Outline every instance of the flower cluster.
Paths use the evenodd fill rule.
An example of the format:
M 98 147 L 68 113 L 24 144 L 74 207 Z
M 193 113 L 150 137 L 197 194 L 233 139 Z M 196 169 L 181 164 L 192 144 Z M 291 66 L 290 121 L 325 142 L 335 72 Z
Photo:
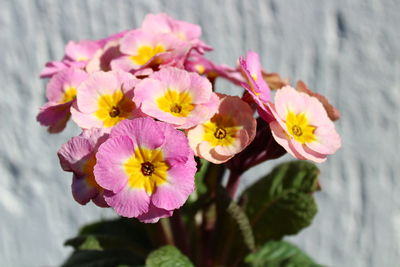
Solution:
M 41 74 L 41 78 L 50 78 L 46 89 L 47 103 L 42 106 L 36 119 L 52 133 L 62 132 L 70 118 L 82 129 L 82 134 L 72 138 L 59 149 L 58 155 L 63 169 L 73 173 L 72 193 L 75 200 L 83 205 L 91 201 L 101 207 L 111 207 L 119 214 L 126 217 L 134 217 L 144 222 L 156 222 L 161 218 L 171 216 L 173 211 L 181 207 L 194 190 L 194 176 L 197 170 L 195 156 L 216 164 L 237 162 L 238 167 L 244 159 L 238 155 L 248 155 L 247 166 L 252 166 L 267 159 L 257 155 L 262 151 L 263 155 L 281 155 L 282 147 L 296 158 L 322 162 L 340 147 L 340 137 L 336 132 L 332 120 L 338 119 L 339 113 L 325 98 L 312 92 L 300 81 L 297 91 L 276 73 L 267 73 L 262 69 L 258 55 L 252 51 L 240 59 L 236 68 L 215 64 L 203 55 L 212 48 L 200 40 L 201 29 L 198 25 L 176 20 L 165 14 L 150 15 L 146 16 L 140 28 L 119 33 L 100 40 L 87 40 L 67 43 L 63 60 L 48 62 Z M 243 98 L 215 93 L 214 81 L 219 76 L 245 88 Z M 259 128 L 254 113 L 255 109 L 268 126 Z M 252 141 L 264 144 L 263 139 L 268 138 L 268 149 L 259 147 Z M 271 96 L 276 89 L 273 102 Z

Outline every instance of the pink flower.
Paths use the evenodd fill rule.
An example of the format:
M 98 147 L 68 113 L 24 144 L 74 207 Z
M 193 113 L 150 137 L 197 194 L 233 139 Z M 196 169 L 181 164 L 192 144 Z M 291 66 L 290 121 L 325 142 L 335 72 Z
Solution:
M 285 148 L 288 153 L 299 159 L 307 159 L 315 162 L 320 163 L 326 160 L 327 155 L 334 154 L 341 145 L 341 140 L 335 129 L 333 122 L 329 118 L 322 104 L 317 99 L 306 94 L 298 92 L 289 85 L 277 91 L 275 98 L 275 104 L 269 103 L 268 105 L 276 121 L 269 122 L 274 137 L 277 142 Z
M 111 69 L 111 61 L 118 58 L 122 56 L 122 55 L 119 48 L 119 40 L 111 40 L 101 49 L 97 51 L 95 55 L 92 58 L 87 64 L 86 66 L 86 70 L 88 73 L 92 73 L 98 71 L 110 71 Z
M 143 222 L 156 222 L 161 218 L 171 216 L 174 209 L 181 207 L 194 189 L 194 175 L 196 171 L 196 164 L 185 135 L 168 124 L 161 122 L 157 122 L 150 118 L 140 118 L 132 120 L 125 120 L 112 129 L 109 139 L 101 145 L 96 156 L 97 160 L 94 170 L 97 183 L 109 191 L 105 195 L 105 200 L 119 214 L 126 217 L 136 217 Z
M 197 50 L 201 53 L 212 50 L 212 48 L 205 44 L 199 39 L 202 33 L 201 28 L 199 25 L 192 24 L 184 21 L 176 20 L 164 13 L 159 14 L 148 14 L 145 18 L 142 24 L 142 29 L 147 32 L 156 33 L 172 33 L 181 40 L 190 42 L 196 50 Z
M 71 115 L 70 110 L 71 105 L 75 102 L 78 86 L 88 77 L 87 73 L 79 69 L 69 68 L 71 69 L 66 69 L 53 76 L 49 82 L 46 89 L 46 95 L 49 102 L 42 106 L 37 118 L 37 119 L 43 126 L 48 126 L 48 132 L 55 133 L 62 131 L 65 127 Z
M 98 72 L 94 73 L 78 88 L 77 101 L 71 108 L 72 118 L 82 129 L 99 128 L 108 128 L 110 129 L 124 119 L 139 117 L 141 113 L 136 107 L 132 100 L 133 96 L 133 90 L 137 80 L 133 75 L 123 72 L 111 71 L 109 72 Z
M 335 121 L 339 119 L 340 118 L 340 114 L 339 110 L 335 108 L 332 104 L 330 104 L 327 98 L 322 95 L 315 93 L 308 88 L 306 84 L 302 81 L 298 81 L 296 87 L 296 89 L 300 92 L 302 92 L 314 97 L 316 97 L 323 105 L 327 113 L 329 118 L 333 121 Z
M 73 172 L 73 179 L 71 187 L 72 189 L 72 195 L 77 202 L 83 205 L 87 204 L 91 200 L 97 205 L 101 207 L 108 207 L 108 206 L 104 199 L 104 189 L 97 184 L 94 177 L 93 170 L 96 160 L 95 156 L 98 146 L 106 140 L 108 136 L 100 129 L 93 129 L 85 131 L 79 136 L 73 137 L 65 144 L 61 148 L 58 152 L 58 156 L 60 160 L 61 167 L 68 172 Z
M 132 30 L 123 37 L 120 42 L 120 49 L 123 55 L 120 57 L 111 61 L 111 67 L 115 70 L 132 71 L 136 72 L 140 70 L 147 69 L 146 73 L 152 68 L 167 65 L 182 66 L 184 59 L 190 48 L 188 45 L 178 39 L 178 38 L 171 34 L 165 33 L 149 33 L 142 30 Z
M 242 150 L 253 141 L 256 133 L 256 121 L 253 117 L 253 113 L 249 105 L 236 96 L 220 95 L 220 103 L 218 111 L 211 119 L 189 130 L 188 133 L 189 144 L 195 153 L 195 155 L 214 163 L 219 164 L 227 161 Z
M 206 76 L 212 83 L 217 77 L 221 77 L 226 79 L 237 85 L 241 85 L 244 81 L 243 77 L 239 71 L 230 67 L 223 65 L 217 65 L 211 61 L 201 55 L 197 53 L 190 53 L 185 63 L 185 69 L 189 71 L 196 72 L 201 75 Z
M 50 78 L 54 76 L 56 74 L 64 70 L 71 68 L 83 68 L 84 64 L 85 63 L 80 62 L 76 62 L 66 59 L 61 60 L 63 61 L 56 61 L 46 62 L 45 67 L 40 74 L 40 78 Z
M 77 42 L 71 41 L 66 45 L 65 52 L 65 58 L 75 62 L 85 62 L 85 63 L 92 58 L 97 51 L 97 50 L 101 48 L 100 44 L 96 41 L 88 40 L 84 40 Z
M 212 92 L 212 87 L 210 82 L 205 78 L 195 73 L 191 73 L 183 70 L 171 67 L 163 69 L 155 73 L 148 78 L 141 81 L 137 86 L 135 90 L 135 96 L 134 100 L 144 113 L 159 120 L 173 124 L 176 128 L 187 129 L 210 119 L 216 111 L 218 106 L 218 98 L 216 94 Z
M 65 55 L 62 61 L 54 61 L 46 63 L 44 70 L 40 74 L 40 78 L 50 78 L 54 75 L 63 70 L 70 68 L 79 68 L 84 69 L 87 63 L 95 54 L 102 46 L 96 41 L 87 40 L 83 40 L 79 42 L 70 41 L 65 48 Z
M 262 71 L 258 54 L 254 52 L 250 51 L 247 54 L 247 58 L 245 59 L 241 57 L 239 59 L 240 66 L 243 73 L 248 83 L 242 83 L 242 85 L 252 97 L 254 101 L 257 105 L 257 109 L 260 116 L 268 122 L 272 121 L 273 117 L 270 112 L 266 105 L 270 98 L 270 89 L 264 79 L 263 80 Z

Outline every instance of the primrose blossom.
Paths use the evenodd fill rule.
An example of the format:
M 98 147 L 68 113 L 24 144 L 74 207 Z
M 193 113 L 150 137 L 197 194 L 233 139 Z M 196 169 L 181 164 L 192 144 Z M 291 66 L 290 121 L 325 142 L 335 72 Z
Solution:
M 109 130 L 121 121 L 125 119 L 138 117 L 142 115 L 132 100 L 133 96 L 133 90 L 137 80 L 134 76 L 128 73 L 116 71 L 104 72 L 100 72 L 92 73 L 89 77 L 78 89 L 77 98 L 77 102 L 71 108 L 72 118 L 82 129 L 99 128 L 105 128 Z
M 50 133 L 56 133 L 62 131 L 65 127 L 71 115 L 70 109 L 72 105 L 76 100 L 77 89 L 84 80 L 88 77 L 87 73 L 79 69 L 73 68 L 69 68 L 61 71 L 52 77 L 49 82 L 46 89 L 46 96 L 48 101 L 45 105 L 41 107 L 39 114 L 37 115 L 37 119 L 42 125 L 47 126 Z
M 105 200 L 119 214 L 126 217 L 135 217 L 144 222 L 156 222 L 161 218 L 171 216 L 174 210 L 182 206 L 194 189 L 194 175 L 197 169 L 193 154 L 188 144 L 187 138 L 182 132 L 175 129 L 167 123 L 159 122 L 147 117 L 130 120 L 125 120 L 112 129 L 109 139 L 100 146 L 96 156 L 97 160 L 94 170 L 97 183 L 104 188 L 108 190 L 105 194 Z
M 104 189 L 98 185 L 95 179 L 93 171 L 94 166 L 96 163 L 96 159 L 95 155 L 100 144 L 101 144 L 107 139 L 108 135 L 101 129 L 94 128 L 92 129 L 83 131 L 80 136 L 73 137 L 65 144 L 60 149 L 58 152 L 60 163 L 64 171 L 71 172 L 73 173 L 73 179 L 71 187 L 73 196 L 76 201 L 82 205 L 87 204 L 91 199 L 97 206 L 104 207 L 108 207 L 108 205 L 105 201 L 103 196 L 104 194 Z
M 333 122 L 329 118 L 326 111 L 320 101 L 316 98 L 300 92 L 289 86 L 286 86 L 276 92 L 274 103 L 267 103 L 276 121 L 269 122 L 273 136 L 278 143 L 285 148 L 287 152 L 299 159 L 307 159 L 319 163 L 324 162 L 328 154 L 334 154 L 341 145 L 341 140 L 335 129 Z
M 256 133 L 256 121 L 253 117 L 253 113 L 249 105 L 236 96 L 220 95 L 220 104 L 217 113 L 209 120 L 191 129 L 189 129 L 187 133 L 190 145 L 196 155 L 209 161 L 218 164 L 228 161 L 236 154 L 240 152 L 253 141 Z
M 190 48 L 190 46 L 179 39 L 174 35 L 169 33 L 150 33 L 140 29 L 129 31 L 120 41 L 120 49 L 122 56 L 112 60 L 111 63 L 111 68 L 115 70 L 129 71 L 134 73 L 137 75 L 147 75 L 151 73 L 153 68 L 160 68 L 166 66 L 182 66 L 184 59 Z
M 210 119 L 214 114 L 218 107 L 218 98 L 216 94 L 212 92 L 212 87 L 210 82 L 206 78 L 202 77 L 196 73 L 190 72 L 176 68 L 171 67 L 169 68 L 164 68 L 138 83 L 135 89 L 135 102 L 140 108 L 142 112 L 154 118 L 171 124 L 180 129 L 187 129 Z

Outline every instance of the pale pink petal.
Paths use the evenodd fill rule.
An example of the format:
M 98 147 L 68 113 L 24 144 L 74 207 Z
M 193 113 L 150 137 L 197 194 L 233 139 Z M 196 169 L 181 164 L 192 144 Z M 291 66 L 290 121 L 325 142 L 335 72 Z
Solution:
M 87 114 L 83 113 L 78 110 L 76 105 L 73 105 L 70 110 L 72 116 L 72 120 L 83 129 L 98 128 L 104 127 L 103 126 L 103 122 L 96 118 L 94 114 L 93 113 Z
M 116 194 L 110 191 L 106 191 L 104 194 L 104 198 L 108 205 L 112 207 L 119 215 L 130 218 L 137 217 L 142 214 L 147 213 L 149 210 L 150 198 L 144 190 L 140 189 L 133 189 L 126 186 L 120 191 Z
M 80 69 L 74 68 L 69 68 L 59 72 L 53 76 L 48 83 L 46 89 L 46 95 L 49 101 L 58 102 L 62 102 L 64 96 L 65 90 L 72 87 L 76 89 L 83 81 L 87 79 L 88 75 L 87 73 Z
M 136 68 L 138 68 L 138 64 L 137 66 L 131 59 L 130 56 L 122 56 L 115 58 L 110 61 L 110 65 L 112 70 L 117 70 L 124 71 L 128 72 Z
M 326 155 L 313 151 L 309 149 L 304 145 L 292 139 L 293 140 L 289 140 L 289 142 L 291 146 L 294 150 L 306 159 L 313 161 L 317 163 L 321 163 L 325 161 L 326 161 Z
M 231 156 L 236 154 L 243 150 L 250 142 L 249 141 L 249 137 L 246 130 L 243 129 L 238 131 L 237 136 L 235 139 L 234 143 L 228 146 L 216 146 L 214 149 L 215 152 L 223 156 Z
M 214 150 L 214 147 L 210 145 L 210 143 L 205 141 L 201 141 L 197 146 L 196 151 L 196 155 L 209 161 L 216 164 L 220 164 L 225 162 L 227 161 L 235 155 L 226 156 L 216 153 Z
M 304 93 L 300 93 L 290 86 L 286 86 L 276 92 L 275 99 L 275 108 L 277 113 L 282 120 L 286 120 L 287 113 L 289 110 L 296 114 L 303 112 L 307 107 L 307 97 L 310 97 Z
M 196 88 L 191 88 L 191 78 L 188 72 L 180 69 L 171 67 L 172 68 L 166 68 L 162 69 L 159 71 L 154 73 L 151 77 L 152 78 L 162 81 L 163 85 L 166 89 L 173 90 L 180 92 L 185 92 L 189 90 L 190 89 L 194 89 Z M 205 90 L 202 87 L 201 90 Z M 211 85 L 210 88 L 211 90 Z
M 95 41 L 87 40 L 83 40 L 78 42 L 70 41 L 66 46 L 65 51 L 66 57 L 75 61 L 86 61 L 92 58 L 96 51 L 102 47 Z
M 341 139 L 333 127 L 328 127 L 326 128 L 322 127 L 318 127 L 315 131 L 314 133 L 317 139 L 316 141 L 312 142 L 306 144 L 307 147 L 316 152 L 322 153 L 325 154 L 334 154 L 341 146 Z
M 306 159 L 305 157 L 298 153 L 295 149 L 291 144 L 288 136 L 285 131 L 279 124 L 277 121 L 274 121 L 269 124 L 271 129 L 272 134 L 276 142 L 280 145 L 289 153 L 294 157 L 298 159 Z
M 201 76 L 196 73 L 189 73 L 190 77 L 191 85 L 190 83 L 191 93 L 193 96 L 193 103 L 196 104 L 200 104 L 209 102 L 212 96 L 212 86 L 208 79 L 203 79 L 205 78 Z

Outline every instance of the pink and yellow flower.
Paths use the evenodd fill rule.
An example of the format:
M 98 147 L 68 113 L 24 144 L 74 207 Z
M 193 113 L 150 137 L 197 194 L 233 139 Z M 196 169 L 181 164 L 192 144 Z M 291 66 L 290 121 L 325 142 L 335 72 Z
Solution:
M 152 75 L 148 78 L 141 81 L 136 87 L 134 100 L 144 113 L 159 120 L 173 124 L 176 128 L 185 129 L 195 126 L 211 118 L 218 108 L 218 98 L 216 94 L 212 92 L 212 87 L 210 82 L 205 78 L 195 73 L 192 73 L 176 68 L 171 67 L 162 69 Z
M 111 61 L 111 67 L 115 70 L 131 71 L 136 72 L 140 70 L 141 74 L 144 72 L 148 74 L 152 67 L 158 67 L 166 65 L 183 65 L 183 61 L 190 47 L 172 34 L 164 33 L 150 33 L 139 29 L 140 30 L 132 30 L 123 37 L 120 42 L 120 51 L 124 54 L 120 57 Z
M 73 172 L 73 179 L 71 187 L 74 199 L 79 203 L 83 205 L 87 204 L 91 200 L 97 205 L 101 207 L 108 207 L 108 205 L 104 199 L 104 189 L 97 184 L 94 177 L 93 169 L 96 162 L 95 155 L 100 144 L 104 142 L 109 135 L 104 133 L 101 129 L 93 128 L 93 129 L 85 131 L 80 135 L 72 138 L 65 144 L 60 149 L 58 152 L 60 163 L 64 171 Z
M 257 105 L 257 109 L 260 116 L 268 122 L 272 121 L 273 117 L 266 104 L 270 99 L 270 89 L 267 84 L 263 78 L 262 74 L 262 70 L 258 54 L 254 52 L 250 51 L 246 54 L 246 59 L 240 57 L 239 61 L 242 72 L 248 83 L 242 83 L 242 85 L 252 97 L 254 101 Z
M 269 122 L 275 140 L 287 150 L 290 154 L 299 159 L 307 159 L 315 162 L 320 163 L 326 160 L 327 155 L 334 154 L 341 145 L 341 140 L 335 129 L 333 122 L 329 118 L 322 104 L 316 98 L 303 93 L 298 92 L 289 85 L 277 91 L 274 104 L 270 103 L 268 105 L 276 121 Z
M 214 163 L 219 164 L 227 161 L 242 150 L 253 141 L 256 133 L 256 121 L 253 117 L 253 113 L 249 105 L 236 96 L 220 95 L 220 103 L 218 111 L 211 119 L 191 129 L 187 133 L 190 145 L 195 155 Z
M 176 20 L 164 13 L 158 14 L 148 14 L 145 18 L 142 24 L 142 29 L 147 32 L 156 33 L 172 33 L 182 41 L 186 41 L 191 43 L 193 47 L 201 53 L 212 50 L 212 48 L 204 43 L 199 39 L 202 33 L 201 26 L 190 23 L 184 21 Z
M 142 115 L 132 100 L 133 96 L 133 90 L 137 80 L 134 76 L 129 73 L 114 71 L 108 72 L 98 72 L 94 73 L 78 88 L 77 101 L 71 108 L 72 118 L 82 129 L 99 128 L 106 128 L 110 129 L 124 119 L 134 118 Z
M 83 40 L 79 42 L 70 41 L 67 45 L 65 49 L 65 55 L 62 61 L 54 61 L 46 63 L 44 70 L 40 74 L 40 78 L 50 78 L 54 75 L 63 70 L 70 68 L 85 68 L 88 62 L 95 54 L 101 47 L 101 46 L 98 42 L 89 40 Z
M 194 191 L 194 175 L 196 171 L 196 165 L 186 137 L 183 133 L 175 129 L 167 123 L 159 122 L 147 117 L 130 120 L 125 120 L 112 129 L 109 139 L 101 145 L 96 156 L 97 160 L 94 170 L 96 181 L 103 187 L 110 191 L 105 194 L 105 200 L 119 214 L 126 217 L 136 217 L 140 220 L 147 222 L 157 222 L 159 218 L 171 216 L 173 211 L 183 205 L 187 198 Z
M 65 127 L 71 115 L 70 110 L 71 105 L 75 102 L 77 91 L 77 89 L 84 80 L 88 77 L 87 73 L 79 69 L 72 68 L 70 69 L 66 69 L 53 76 L 49 82 L 46 89 L 46 94 L 48 101 L 41 109 L 36 119 L 43 125 L 49 127 L 48 132 L 55 133 L 62 131 Z

